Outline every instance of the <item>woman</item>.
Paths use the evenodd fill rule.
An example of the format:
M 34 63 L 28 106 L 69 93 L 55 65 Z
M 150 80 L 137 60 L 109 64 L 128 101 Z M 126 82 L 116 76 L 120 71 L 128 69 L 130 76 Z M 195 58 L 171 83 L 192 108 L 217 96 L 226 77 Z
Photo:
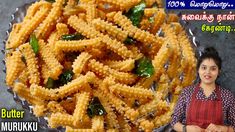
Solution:
M 200 57 L 198 61 L 197 68 L 198 73 L 200 78 L 200 83 L 188 87 L 183 90 L 180 96 L 172 116 L 172 120 L 171 124 L 174 130 L 178 131 L 197 132 L 203 131 L 210 132 L 235 132 L 235 99 L 233 93 L 215 84 L 215 82 L 221 69 L 221 65 L 222 61 L 217 52 L 213 47 L 205 48 L 205 51 Z

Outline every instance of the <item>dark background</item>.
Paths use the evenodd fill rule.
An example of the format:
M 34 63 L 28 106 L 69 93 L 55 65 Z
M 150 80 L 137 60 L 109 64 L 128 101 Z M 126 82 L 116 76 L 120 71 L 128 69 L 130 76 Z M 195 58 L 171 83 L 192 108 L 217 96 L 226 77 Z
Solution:
M 235 64 L 235 32 L 229 32 L 231 33 L 223 32 L 219 32 L 211 34 L 212 33 L 205 32 L 201 32 L 201 25 L 204 23 L 208 23 L 204 21 L 190 21 L 187 26 L 188 27 L 193 30 L 196 37 L 196 40 L 199 44 L 197 48 L 195 49 L 200 50 L 207 46 L 214 46 L 218 51 L 223 61 L 222 70 L 220 76 L 218 80 L 221 86 L 231 90 L 234 94 L 235 95 Z M 3 47 L 3 42 L 2 42 L 6 37 L 6 33 L 5 33 L 9 27 L 9 23 L 11 19 L 11 14 L 14 13 L 15 9 L 20 6 L 26 3 L 32 2 L 34 0 L 0 0 L 0 46 L 1 50 Z M 6 86 L 4 82 L 5 74 L 2 70 L 4 67 L 3 63 L 0 63 L 0 108 L 5 108 L 10 109 L 14 108 L 19 110 L 23 110 L 23 108 L 17 103 L 13 100 L 13 95 L 8 92 L 7 91 Z M 193 14 L 197 13 L 201 14 L 203 11 L 198 10 L 192 11 L 181 11 L 179 10 L 175 12 L 182 12 L 182 14 L 187 13 L 193 13 Z M 27 110 L 24 119 L 26 121 L 28 121 L 37 120 L 31 116 L 27 113 L 29 112 Z M 235 22 L 233 21 L 224 22 L 222 21 L 221 23 L 226 25 L 230 25 L 234 27 L 235 29 Z M 221 12 L 221 10 L 208 10 L 207 13 L 216 13 Z M 0 60 L 2 61 L 4 57 L 0 52 Z M 222 13 L 226 13 L 227 14 L 230 10 L 226 10 L 228 11 L 222 11 Z M 215 25 L 217 24 L 216 20 L 213 24 Z M 1 117 L 0 119 L 0 123 L 2 121 Z M 41 128 L 40 131 L 44 131 Z M 235 10 L 232 10 L 234 12 L 235 14 Z

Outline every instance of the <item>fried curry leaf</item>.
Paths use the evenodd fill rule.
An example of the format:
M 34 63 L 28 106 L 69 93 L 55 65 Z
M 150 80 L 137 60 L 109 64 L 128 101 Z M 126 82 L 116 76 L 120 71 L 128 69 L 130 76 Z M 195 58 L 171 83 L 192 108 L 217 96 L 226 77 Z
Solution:
M 148 19 L 150 23 L 154 23 L 154 16 L 153 16 Z
M 98 97 L 94 97 L 90 103 L 87 110 L 88 116 L 91 118 L 95 116 L 96 115 L 101 116 L 102 115 L 106 115 L 107 113 L 101 103 Z
M 71 81 L 74 73 L 70 70 L 68 70 L 64 72 L 59 76 L 59 81 L 58 79 L 60 86 L 61 86 L 65 84 L 66 84 Z
M 143 1 L 141 2 L 139 3 L 141 4 L 134 6 L 136 7 L 131 8 L 127 13 L 126 16 L 132 21 L 133 25 L 138 27 L 141 20 L 144 14 L 144 10 L 146 6 L 145 2 Z
M 124 42 L 124 44 L 127 44 L 128 45 L 136 43 L 136 41 L 132 38 L 128 36 Z
M 147 57 L 143 57 L 141 58 L 135 62 L 135 66 L 134 73 L 141 77 L 149 77 L 153 75 L 154 73 L 154 68 L 152 64 L 151 59 L 145 58 Z
M 49 77 L 47 81 L 46 86 L 48 88 L 55 88 L 55 80 L 50 77 Z
M 39 48 L 38 40 L 34 34 L 30 36 L 30 41 L 29 42 L 33 50 L 36 55 L 38 54 Z
M 61 38 L 63 40 L 80 40 L 86 38 L 82 35 L 80 34 L 65 34 L 67 35 L 62 35 Z
M 55 2 L 55 0 L 46 0 L 46 1 L 51 3 Z

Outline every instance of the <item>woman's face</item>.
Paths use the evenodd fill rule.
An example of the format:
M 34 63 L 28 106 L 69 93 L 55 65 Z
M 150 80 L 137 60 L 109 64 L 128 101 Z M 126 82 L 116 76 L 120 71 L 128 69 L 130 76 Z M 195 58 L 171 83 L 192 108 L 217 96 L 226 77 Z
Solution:
M 204 59 L 201 64 L 198 71 L 200 79 L 201 79 L 201 83 L 208 84 L 210 84 L 215 83 L 215 79 L 216 80 L 219 73 L 219 69 L 214 60 L 210 58 L 206 59 Z

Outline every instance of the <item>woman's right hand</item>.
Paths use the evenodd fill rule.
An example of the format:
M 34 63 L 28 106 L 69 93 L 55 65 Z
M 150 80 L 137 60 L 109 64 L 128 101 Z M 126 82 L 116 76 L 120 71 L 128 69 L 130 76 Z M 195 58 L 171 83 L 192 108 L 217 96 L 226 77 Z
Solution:
M 194 125 L 187 125 L 186 128 L 187 132 L 204 132 L 206 130 L 198 126 Z

